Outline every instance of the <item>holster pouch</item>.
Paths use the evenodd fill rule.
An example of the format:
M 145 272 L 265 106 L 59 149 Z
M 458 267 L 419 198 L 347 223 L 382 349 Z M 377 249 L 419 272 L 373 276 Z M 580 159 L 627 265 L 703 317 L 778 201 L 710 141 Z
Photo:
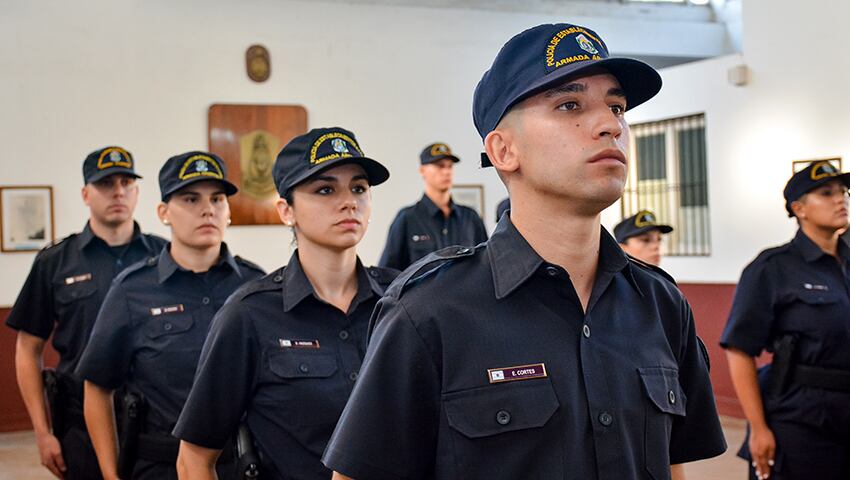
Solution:
M 253 444 L 253 438 L 246 424 L 241 423 L 238 430 L 236 445 L 238 459 L 237 462 L 237 472 L 240 478 L 247 480 L 260 479 L 260 461 Z
M 777 338 L 773 345 L 773 359 L 771 366 L 768 389 L 768 393 L 775 396 L 783 394 L 788 388 L 792 379 L 795 361 L 795 353 L 798 340 L 798 336 L 794 334 L 786 334 Z
M 142 428 L 144 420 L 145 406 L 144 398 L 140 395 L 126 390 L 122 398 L 121 407 L 121 419 L 120 421 L 121 429 L 119 436 L 118 475 L 122 478 L 131 478 L 134 466 L 138 456 L 139 439 L 142 432 Z

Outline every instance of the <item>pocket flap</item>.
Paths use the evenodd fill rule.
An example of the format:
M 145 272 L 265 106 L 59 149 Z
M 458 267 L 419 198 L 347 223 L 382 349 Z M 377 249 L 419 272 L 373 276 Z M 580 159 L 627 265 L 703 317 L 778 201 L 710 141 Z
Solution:
M 647 367 L 638 369 L 640 375 L 647 394 L 652 403 L 663 412 L 675 415 L 685 416 L 686 412 L 686 397 L 678 381 L 678 370 L 664 367 Z
M 826 290 L 806 290 L 795 292 L 794 296 L 804 303 L 812 305 L 822 305 L 835 303 L 839 301 L 839 296 L 837 293 Z
M 61 304 L 68 304 L 93 295 L 97 290 L 97 284 L 93 281 L 89 280 L 71 284 L 61 284 L 55 287 L 55 300 Z
M 476 389 L 443 394 L 443 402 L 450 426 L 467 437 L 472 438 L 479 438 L 517 430 L 541 427 L 546 424 L 560 406 L 550 379 L 540 379 L 491 385 Z
M 297 378 L 324 378 L 329 377 L 335 373 L 338 369 L 338 364 L 335 354 L 331 353 L 305 352 L 286 351 L 273 353 L 269 358 L 270 370 L 279 377 L 290 379 Z
M 166 335 L 182 333 L 192 328 L 194 322 L 191 314 L 186 313 L 180 314 L 170 314 L 152 318 L 149 322 L 146 330 L 147 336 L 153 339 Z

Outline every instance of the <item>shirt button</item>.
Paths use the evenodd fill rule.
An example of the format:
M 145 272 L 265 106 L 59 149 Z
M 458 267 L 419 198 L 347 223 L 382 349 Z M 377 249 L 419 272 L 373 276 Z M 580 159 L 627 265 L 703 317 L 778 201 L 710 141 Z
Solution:
M 442 234 L 445 235 L 449 232 L 448 231 L 445 227 L 443 230 L 442 228 Z
M 281 275 L 276 275 L 273 279 L 274 282 L 278 283 L 282 282 L 283 278 L 283 276 Z
M 116 265 L 119 267 L 123 266 L 123 261 L 120 259 L 119 259 L 116 261 Z
M 164 329 L 164 330 L 168 331 L 172 330 L 173 326 L 172 324 L 167 322 L 168 323 L 165 323 L 163 327 Z
M 309 367 L 307 364 L 303 364 L 303 363 L 299 365 L 299 370 L 303 373 L 308 373 L 309 371 Z
M 587 338 L 590 338 L 591 333 L 590 332 L 590 328 L 586 323 L 582 328 L 583 335 Z
M 348 331 L 344 330 L 343 330 L 339 332 L 339 338 L 343 340 L 347 340 L 348 339 L 350 335 Z
M 676 402 L 676 397 L 674 391 L 670 390 L 668 393 L 668 399 L 670 404 L 675 404 Z
M 496 415 L 496 421 L 501 425 L 507 425 L 509 424 L 511 420 L 511 416 L 509 412 L 504 410 L 500 410 Z
M 205 305 L 208 305 L 210 303 L 210 299 L 209 297 L 205 297 L 202 299 L 202 303 Z
M 378 271 L 374 270 L 369 270 L 369 275 L 373 277 L 378 277 L 379 274 Z
M 546 273 L 550 276 L 555 276 L 559 273 L 558 272 L 557 268 L 550 266 L 546 268 Z
M 357 380 L 358 376 L 358 372 L 350 372 L 348 376 L 349 380 L 353 382 Z
M 598 419 L 600 423 L 604 426 L 610 426 L 613 422 L 613 417 L 610 413 L 606 412 L 602 412 L 599 416 Z
M 468 248 L 460 248 L 462 249 L 457 250 L 456 254 L 459 255 L 463 255 L 467 254 L 472 250 Z

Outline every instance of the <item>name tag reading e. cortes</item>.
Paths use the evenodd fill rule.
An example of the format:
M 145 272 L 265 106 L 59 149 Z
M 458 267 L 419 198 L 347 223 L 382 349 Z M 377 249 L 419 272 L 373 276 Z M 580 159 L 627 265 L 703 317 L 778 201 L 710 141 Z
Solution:
M 65 285 L 71 285 L 77 283 L 88 281 L 92 279 L 92 273 L 86 273 L 84 274 L 78 275 L 70 277 L 66 277 L 64 281 Z
M 488 369 L 488 379 L 491 384 L 521 380 L 525 380 L 548 377 L 544 363 L 534 364 L 510 367 Z
M 175 305 L 166 306 L 150 308 L 150 312 L 152 316 L 157 316 L 165 314 L 170 314 L 182 312 L 184 311 L 184 304 L 179 304 Z

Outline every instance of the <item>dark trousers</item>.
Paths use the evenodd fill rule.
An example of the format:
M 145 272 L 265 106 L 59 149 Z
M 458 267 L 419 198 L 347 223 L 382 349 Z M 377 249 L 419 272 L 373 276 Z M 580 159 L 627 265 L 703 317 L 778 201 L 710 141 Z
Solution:
M 103 480 L 94 450 L 87 432 L 79 426 L 71 426 L 65 433 L 60 440 L 62 449 L 62 453 L 67 469 L 64 478 L 67 480 Z
M 845 432 L 843 436 L 838 432 L 833 432 L 826 428 L 820 428 L 788 421 L 770 421 L 769 425 L 774 434 L 777 446 L 774 466 L 770 475 L 770 480 L 850 480 L 850 432 Z M 754 468 L 749 466 L 749 479 L 757 480 Z M 746 444 L 742 450 L 746 450 Z

